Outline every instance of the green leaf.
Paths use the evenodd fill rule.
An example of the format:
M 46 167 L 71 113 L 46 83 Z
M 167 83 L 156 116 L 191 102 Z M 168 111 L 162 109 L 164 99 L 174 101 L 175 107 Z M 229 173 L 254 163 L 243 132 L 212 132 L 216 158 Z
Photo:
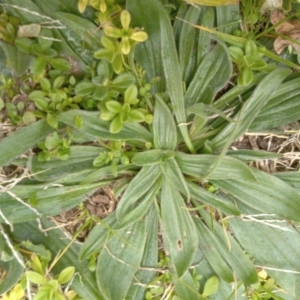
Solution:
M 21 277 L 24 273 L 24 269 L 23 267 L 14 256 L 13 258 L 7 261 L 0 260 L 0 265 L 2 270 L 5 275 L 4 278 L 1 279 L 0 284 L 0 293 L 1 295 L 7 292 L 17 284 Z M 3 250 L 3 245 L 0 244 L 1 253 Z M 22 262 L 22 259 L 20 255 L 19 258 Z
M 269 160 L 281 158 L 283 157 L 283 154 L 279 153 L 270 152 L 259 150 L 237 149 L 239 150 L 230 150 L 226 152 L 226 155 L 236 158 L 244 162 L 248 162 L 262 160 Z
M 218 251 L 222 247 L 214 235 L 203 223 L 199 218 L 195 218 L 195 224 L 198 232 L 199 240 L 199 245 L 209 263 L 214 270 L 224 281 L 229 282 L 234 281 L 233 272 L 224 259 L 221 252 Z M 228 251 L 226 248 L 222 251 Z
M 275 214 L 279 217 L 299 222 L 300 218 L 300 209 L 297 203 L 300 201 L 300 196 L 294 189 L 284 182 L 277 178 L 271 175 L 258 170 L 253 170 L 257 181 L 239 180 L 215 180 L 213 181 L 217 186 L 226 191 L 240 201 L 255 209 L 268 214 Z
M 254 76 L 253 71 L 248 67 L 244 67 L 240 70 L 240 74 L 238 76 L 238 85 L 241 86 L 246 86 L 250 84 L 253 80 Z
M 226 47 L 223 43 L 219 42 L 209 54 L 207 54 L 199 66 L 195 75 L 185 94 L 184 99 L 187 108 L 197 103 L 211 104 L 217 92 L 225 86 L 229 80 L 232 74 L 232 64 Z
M 58 228 L 54 223 L 42 218 L 41 222 L 41 226 L 45 229 L 51 228 L 52 229 L 47 231 L 47 235 L 38 228 L 36 221 L 23 223 L 19 225 L 15 224 L 15 230 L 13 233 L 14 238 L 19 241 L 30 241 L 37 245 L 42 244 L 51 251 L 52 257 L 55 257 L 61 250 L 67 249 L 63 256 L 60 258 L 59 263 L 54 266 L 53 273 L 58 274 L 64 269 L 70 266 L 75 267 L 76 271 L 85 276 L 74 276 L 72 283 L 72 289 L 83 299 L 96 300 L 103 299 L 103 297 L 100 293 L 96 283 L 95 276 L 88 268 L 86 261 L 81 263 L 79 262 L 77 257 L 80 249 L 78 243 L 70 243 L 71 241 L 62 230 Z
M 161 198 L 161 207 L 162 221 L 161 221 L 164 233 L 164 239 L 166 238 L 169 245 L 171 258 L 179 278 L 184 274 L 191 265 L 192 262 L 197 249 L 198 242 L 196 229 L 190 214 L 187 210 L 184 210 L 185 204 L 178 191 L 174 189 L 166 179 L 163 179 Z
M 0 46 L 3 50 L 5 53 L 7 59 L 7 63 L 8 65 L 17 76 L 22 76 L 28 69 L 33 59 L 33 56 L 27 54 L 21 51 L 16 47 L 2 41 L 0 41 Z
M 243 50 L 239 47 L 234 46 L 230 46 L 228 49 L 231 56 L 233 60 L 236 64 L 240 64 L 243 60 L 244 54 Z
M 119 102 L 114 100 L 110 100 L 110 101 L 105 102 L 105 104 L 108 110 L 114 113 L 118 113 L 122 110 L 122 106 Z
M 234 158 L 230 157 L 224 157 L 221 162 L 215 170 L 214 167 L 218 160 L 219 155 L 205 155 L 207 154 L 196 155 L 186 154 L 182 152 L 176 152 L 176 158 L 177 162 L 183 173 L 189 175 L 193 176 L 197 178 L 218 179 L 238 179 L 242 178 L 255 181 L 255 177 L 250 168 L 246 165 L 240 161 Z
M 35 284 L 40 285 L 44 282 L 44 277 L 40 274 L 36 272 L 32 271 L 27 271 L 26 273 L 26 277 L 27 277 L 29 281 Z
M 175 150 L 177 143 L 177 131 L 175 123 L 173 116 L 168 107 L 160 96 L 156 95 L 156 102 L 153 121 L 153 133 L 154 137 L 153 140 L 155 148 L 162 149 L 171 150 Z
M 53 83 L 53 89 L 57 89 L 61 87 L 63 85 L 65 78 L 64 76 L 59 76 L 56 78 L 55 79 Z
M 123 73 L 119 75 L 112 81 L 111 86 L 116 90 L 120 92 L 124 92 L 126 89 L 135 83 L 135 78 L 133 74 L 129 73 Z
M 140 140 L 144 142 L 152 142 L 152 136 L 150 132 L 146 130 L 143 126 L 135 123 L 131 124 L 125 124 L 122 130 L 118 133 L 112 134 L 109 129 L 110 123 L 99 119 L 99 112 L 95 113 L 81 110 L 73 110 L 63 113 L 58 116 L 58 120 L 68 125 L 76 128 L 75 121 L 75 117 L 78 116 L 82 118 L 83 124 L 79 131 L 90 136 L 106 140 L 120 140 L 124 141 L 129 140 Z
M 56 117 L 49 113 L 47 113 L 46 119 L 48 124 L 52 127 L 56 129 L 58 126 L 58 122 L 57 117 Z
M 33 43 L 32 39 L 28 38 L 16 38 L 15 40 L 15 44 L 18 49 L 23 52 L 29 54 L 31 53 L 31 47 Z
M 96 269 L 96 275 L 98 287 L 105 298 L 111 300 L 124 299 L 129 289 L 135 274 L 140 266 L 144 250 L 145 242 L 146 242 L 145 221 L 135 223 L 128 228 L 118 231 L 118 235 L 111 238 L 102 250 L 99 256 Z
M 154 165 L 167 160 L 173 158 L 175 154 L 174 153 L 173 151 L 163 150 L 158 149 L 154 149 L 152 150 L 146 151 L 135 154 L 133 158 L 132 159 L 132 163 L 138 166 Z
M 233 138 L 235 141 L 242 134 L 246 131 L 260 111 L 264 107 L 271 97 L 274 92 L 274 86 L 279 86 L 280 84 L 291 71 L 287 69 L 277 69 L 272 72 L 265 77 L 256 88 L 253 92 L 250 97 L 243 105 L 240 112 L 232 118 L 237 122 L 239 122 L 239 128 L 235 132 Z M 236 126 L 237 125 L 231 121 L 212 141 L 213 145 L 213 149 L 217 150 L 223 147 L 227 140 Z
M 165 177 L 174 188 L 180 190 L 178 191 L 182 192 L 189 202 L 190 199 L 190 191 L 185 178 L 184 177 L 175 159 L 171 158 L 166 161 L 161 163 L 160 166 L 163 173 Z
M 49 133 L 53 132 L 53 128 L 48 125 L 44 119 L 39 121 L 31 124 L 15 132 L 9 136 L 3 139 L 0 143 L 0 150 L 1 154 L 0 159 L 0 166 L 2 166 L 9 163 L 11 160 L 20 155 L 35 145 L 42 139 L 46 137 Z
M 37 75 L 41 73 L 45 70 L 47 63 L 46 59 L 43 57 L 36 57 L 32 62 L 30 66 L 31 72 L 32 74 Z
M 122 129 L 123 127 L 123 123 L 121 119 L 121 114 L 118 114 L 112 121 L 110 125 L 110 132 L 113 134 L 119 133 Z
M 144 166 L 139 172 L 131 181 L 123 195 L 117 207 L 116 213 L 119 221 L 121 221 L 132 208 L 133 204 L 135 204 L 151 187 L 156 182 L 160 175 L 160 170 L 158 165 L 152 165 L 150 166 Z
M 219 286 L 219 281 L 218 277 L 214 276 L 212 276 L 205 282 L 204 289 L 202 295 L 203 297 L 207 297 L 213 295 L 217 290 Z
M 300 265 L 299 254 L 300 239 L 299 232 L 292 226 L 286 222 L 275 222 L 271 223 L 264 220 L 266 218 L 259 218 L 261 223 L 253 222 L 246 222 L 236 219 L 229 220 L 230 226 L 239 242 L 246 251 L 255 259 L 255 263 L 258 265 L 264 266 L 267 274 L 276 280 L 274 281 L 290 295 L 297 295 L 300 293 L 299 280 Z M 277 228 L 269 226 L 274 224 Z M 265 217 L 270 220 L 270 217 Z
M 58 70 L 61 71 L 70 71 L 71 69 L 71 64 L 66 59 L 62 58 L 48 58 L 48 61 L 53 68 Z
M 137 104 L 139 100 L 137 99 L 138 93 L 137 87 L 136 85 L 132 85 L 126 89 L 124 97 L 124 102 L 132 105 Z
M 201 203 L 205 203 L 215 208 L 219 209 L 225 213 L 231 215 L 235 215 L 237 216 L 241 214 L 237 207 L 233 204 L 229 202 L 224 200 L 216 195 L 207 191 L 199 186 L 199 185 L 192 183 L 188 183 L 188 185 L 191 195 L 192 198 L 200 202 Z
M 242 281 L 247 285 L 255 284 L 258 280 L 257 272 L 253 264 L 248 256 L 234 238 L 228 233 L 224 234 L 224 230 L 221 225 L 212 218 L 205 212 L 202 209 L 201 215 L 207 225 L 212 233 L 218 241 L 215 245 L 217 251 L 221 254 L 228 264 Z
M 68 267 L 61 271 L 61 272 L 58 277 L 58 280 L 59 284 L 65 284 L 70 281 L 73 276 L 75 271 L 75 267 L 71 266 L 72 267 Z

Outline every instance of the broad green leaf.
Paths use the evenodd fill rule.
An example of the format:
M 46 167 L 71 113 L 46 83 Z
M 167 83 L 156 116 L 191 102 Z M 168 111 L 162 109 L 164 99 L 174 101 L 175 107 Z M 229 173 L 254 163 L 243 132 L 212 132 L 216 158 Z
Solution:
M 72 266 L 82 275 L 80 276 L 74 276 L 71 287 L 82 299 L 96 300 L 103 299 L 103 297 L 100 293 L 96 283 L 95 276 L 88 268 L 86 261 L 81 263 L 78 260 L 79 246 L 76 242 L 69 245 L 71 241 L 61 229 L 57 228 L 56 224 L 45 219 L 41 219 L 41 224 L 44 230 L 50 228 L 52 229 L 47 231 L 47 235 L 38 228 L 36 221 L 32 222 L 28 222 L 20 224 L 16 224 L 13 236 L 17 241 L 30 241 L 37 245 L 42 244 L 52 253 L 52 257 L 54 257 L 61 251 L 70 246 L 65 253 L 54 267 L 53 271 L 56 275 L 66 268 Z
M 227 33 L 231 35 L 233 31 L 238 28 L 239 24 L 240 16 L 240 12 L 239 1 L 235 0 L 218 0 L 221 4 L 223 6 L 220 6 L 216 7 L 216 19 L 217 23 L 218 31 Z M 225 8 L 223 5 L 225 5 L 226 4 Z
M 217 250 L 223 257 L 228 264 L 233 270 L 237 275 L 239 279 L 243 281 L 247 285 L 255 284 L 258 280 L 257 272 L 253 264 L 250 259 L 241 247 L 229 232 L 225 232 L 221 225 L 212 218 L 205 212 L 202 211 L 201 214 L 205 222 L 218 242 L 215 246 Z
M 286 299 L 291 299 L 300 294 L 300 279 L 299 274 L 300 270 L 299 257 L 300 237 L 299 232 L 292 226 L 286 222 L 279 222 L 281 223 L 264 221 L 264 218 L 259 218 L 263 223 L 253 222 L 247 222 L 237 219 L 233 219 L 229 220 L 230 226 L 239 242 L 249 255 L 254 258 L 255 264 L 261 266 L 271 277 L 275 279 L 275 282 L 289 294 L 291 298 Z M 269 225 L 276 225 L 277 227 L 272 227 Z M 271 219 L 270 217 L 266 217 L 267 219 Z
M 229 80 L 232 73 L 232 63 L 226 47 L 223 43 L 219 42 L 210 53 L 206 55 L 199 66 L 195 75 L 185 94 L 184 99 L 186 107 L 189 107 L 197 103 L 211 104 L 216 94 L 220 89 L 224 87 Z
M 0 166 L 7 164 L 16 157 L 22 154 L 29 149 L 34 146 L 42 139 L 46 137 L 49 133 L 53 132 L 54 129 L 47 124 L 45 120 L 41 120 L 31 124 L 15 132 L 9 136 L 3 139 L 0 143 L 0 154 L 1 152 L 0 161 Z
M 236 216 L 240 215 L 240 212 L 237 207 L 233 204 L 229 202 L 224 200 L 213 193 L 211 193 L 207 191 L 198 185 L 193 183 L 188 183 L 188 185 L 191 195 L 192 198 L 200 202 L 200 203 L 204 203 L 217 209 L 219 209 L 223 212 L 230 215 L 236 215 Z
M 175 157 L 179 166 L 183 173 L 189 175 L 193 176 L 197 178 L 218 179 L 240 179 L 242 178 L 255 181 L 254 175 L 249 167 L 237 159 L 230 157 L 224 157 L 218 167 L 214 171 L 214 167 L 218 160 L 218 155 L 209 155 L 203 154 L 200 155 L 186 154 L 182 152 L 177 152 Z M 211 174 L 210 173 L 213 170 Z
M 239 122 L 239 126 L 238 130 L 235 130 L 233 139 L 236 139 L 248 129 L 259 112 L 266 104 L 271 97 L 274 92 L 274 86 L 279 86 L 280 84 L 291 71 L 287 69 L 278 69 L 273 71 L 264 78 L 257 87 L 254 91 L 251 96 L 243 105 L 239 113 L 232 118 L 237 122 Z M 236 125 L 235 123 L 231 122 L 212 140 L 214 150 L 216 150 L 223 147 L 227 140 L 228 136 L 230 136 Z
M 0 41 L 0 46 L 3 50 L 5 53 L 7 60 L 7 65 L 12 69 L 13 73 L 17 76 L 22 76 L 28 69 L 34 57 L 21 51 L 16 47 L 7 43 Z
M 58 120 L 66 124 L 76 128 L 75 119 L 78 116 L 82 118 L 83 122 L 82 128 L 77 129 L 81 132 L 90 136 L 106 140 L 123 140 L 121 141 L 130 140 L 140 140 L 146 142 L 152 142 L 152 137 L 151 133 L 142 126 L 136 123 L 132 124 L 125 124 L 122 130 L 118 133 L 112 134 L 109 129 L 110 123 L 102 120 L 99 117 L 99 113 L 95 113 L 81 110 L 72 110 L 67 112 L 63 113 L 58 116 Z
M 69 61 L 63 58 L 48 58 L 48 61 L 53 68 L 60 71 L 65 72 L 67 72 L 71 70 L 71 65 Z
M 139 172 L 131 181 L 123 195 L 117 207 L 116 211 L 118 220 L 121 221 L 132 208 L 133 204 L 135 204 L 138 200 L 140 198 L 150 189 L 153 184 L 157 184 L 156 182 L 159 177 L 161 173 L 158 165 L 153 165 L 151 166 L 144 166 Z
M 143 257 L 141 262 L 141 266 L 146 268 L 137 271 L 135 275 L 133 283 L 130 288 L 127 295 L 127 299 L 144 300 L 145 298 L 145 288 L 139 283 L 147 284 L 153 280 L 157 275 L 156 270 L 146 269 L 147 268 L 156 268 L 158 260 L 158 238 L 157 234 L 158 230 L 158 218 L 157 213 L 153 205 L 152 207 L 147 215 L 146 222 L 146 241 L 144 249 Z
M 288 172 L 282 172 L 274 173 L 273 175 L 277 177 L 294 188 L 298 191 L 299 194 L 300 190 L 300 172 L 294 171 L 290 171 Z
M 153 122 L 153 140 L 155 148 L 169 150 L 175 150 L 177 143 L 177 131 L 175 123 L 174 118 L 170 110 L 161 97 L 157 95 L 156 97 L 156 101 Z
M 236 158 L 244 162 L 248 162 L 262 160 L 270 160 L 279 158 L 283 158 L 283 154 L 279 153 L 270 152 L 259 150 L 237 149 L 239 150 L 230 150 L 226 152 L 226 155 Z
M 123 300 L 127 293 L 133 280 L 135 274 L 140 266 L 144 250 L 146 239 L 146 235 L 145 220 L 135 223 L 130 227 L 119 231 L 117 236 L 112 237 L 107 243 L 99 255 L 96 270 L 97 283 L 99 288 L 105 299 L 112 300 Z
M 90 94 L 93 93 L 96 87 L 93 82 L 87 81 L 80 81 L 75 87 L 75 93 L 80 96 L 85 96 Z
M 222 256 L 222 253 L 218 252 L 221 246 L 218 241 L 214 235 L 203 223 L 199 218 L 195 219 L 195 224 L 198 232 L 199 240 L 199 245 L 205 256 L 211 266 L 220 277 L 227 282 L 232 282 L 234 279 L 233 272 L 228 265 Z M 228 251 L 228 249 L 224 249 L 223 251 Z
M 32 74 L 37 75 L 41 74 L 45 69 L 47 64 L 47 62 L 45 58 L 41 56 L 34 58 L 31 63 L 30 68 Z
M 197 249 L 198 242 L 196 229 L 191 216 L 188 211 L 184 209 L 185 204 L 178 191 L 174 189 L 166 179 L 163 179 L 163 182 L 161 196 L 161 210 L 162 218 L 161 222 L 164 233 L 164 238 L 166 238 L 169 245 L 170 256 L 179 278 L 184 275 L 188 268 L 190 267 Z
M 298 204 L 300 201 L 300 195 L 290 186 L 281 180 L 271 175 L 258 170 L 253 170 L 257 181 L 239 180 L 240 179 L 232 180 L 215 180 L 213 181 L 217 186 L 226 191 L 240 201 L 255 209 L 268 214 L 276 214 L 278 217 L 289 220 L 300 221 L 300 208 Z

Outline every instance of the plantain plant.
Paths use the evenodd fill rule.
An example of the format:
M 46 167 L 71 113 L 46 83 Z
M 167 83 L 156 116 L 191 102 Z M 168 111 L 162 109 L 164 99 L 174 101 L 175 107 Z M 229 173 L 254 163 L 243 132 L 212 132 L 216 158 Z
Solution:
M 17 284 L 24 271 L 22 257 L 16 243 L 29 240 L 32 244 L 43 244 L 54 255 L 65 249 L 53 271 L 59 274 L 68 267 L 76 268 L 70 287 L 83 299 L 242 299 L 247 299 L 258 290 L 278 299 L 294 299 L 300 294 L 299 271 L 300 176 L 297 172 L 268 174 L 247 165 L 252 161 L 280 158 L 279 154 L 246 149 L 230 150 L 230 145 L 248 131 L 266 131 L 299 119 L 300 76 L 292 71 L 293 63 L 280 58 L 275 60 L 257 53 L 257 49 L 267 49 L 268 43 L 245 33 L 241 42 L 233 46 L 226 38 L 238 27 L 239 5 L 211 7 L 190 5 L 183 1 L 135 0 L 52 1 L 38 0 L 0 0 L 2 15 L 0 22 L 1 50 L 7 61 L 0 61 L 4 75 L 0 106 L 4 121 L 9 120 L 14 125 L 25 125 L 0 141 L 0 165 L 20 167 L 25 171 L 18 177 L 8 177 L 1 183 L 0 238 L 1 256 L 0 267 L 6 272 L 0 282 L 0 294 L 5 293 Z M 104 219 L 93 218 L 94 226 L 83 244 L 70 238 L 48 218 L 80 205 L 90 195 L 103 186 L 113 187 L 115 198 L 120 198 L 116 210 Z M 189 24 L 208 28 L 219 27 L 221 31 L 197 29 Z M 18 107 L 21 98 L 23 105 Z

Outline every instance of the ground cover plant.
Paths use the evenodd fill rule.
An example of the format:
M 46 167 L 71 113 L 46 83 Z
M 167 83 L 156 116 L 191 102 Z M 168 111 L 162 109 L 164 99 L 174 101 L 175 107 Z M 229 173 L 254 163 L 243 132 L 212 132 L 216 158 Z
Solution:
M 296 0 L 274 7 L 272 1 L 210 1 L 108 0 L 50 0 L 0 0 L 1 92 L 0 105 L 3 136 L 0 142 L 1 185 L 0 226 L 1 267 L 0 288 L 1 299 L 293 299 L 300 295 L 299 271 L 300 174 L 296 171 L 268 173 L 251 166 L 251 162 L 281 159 L 283 154 L 231 147 L 246 132 L 269 132 L 299 119 L 300 78 L 295 30 L 300 6 Z M 110 188 L 117 205 L 104 218 L 91 214 L 84 203 L 102 188 Z M 76 219 L 81 220 L 72 237 L 54 218 L 73 209 L 77 209 Z M 78 239 L 83 232 L 88 232 L 83 241 Z

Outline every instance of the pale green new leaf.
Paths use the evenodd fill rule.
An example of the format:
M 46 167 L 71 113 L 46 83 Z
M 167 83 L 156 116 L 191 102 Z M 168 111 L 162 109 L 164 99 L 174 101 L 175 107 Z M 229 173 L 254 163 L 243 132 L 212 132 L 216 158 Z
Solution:
M 136 222 L 131 226 L 125 229 L 118 231 L 118 234 L 110 239 L 100 253 L 97 264 L 96 271 L 97 284 L 101 292 L 107 300 L 123 300 L 127 293 L 133 280 L 135 274 L 140 266 L 144 250 L 146 239 L 146 235 L 145 220 L 141 220 L 140 222 Z
M 237 115 L 233 117 L 234 121 L 239 122 L 237 130 L 236 127 L 236 123 L 234 122 L 229 123 L 212 141 L 213 145 L 213 149 L 218 150 L 216 149 L 222 148 L 227 141 L 228 137 L 232 134 L 233 130 L 235 130 L 232 139 L 235 140 L 249 128 L 253 121 L 260 111 L 266 104 L 271 97 L 274 92 L 274 86 L 279 86 L 281 83 L 290 72 L 290 69 L 276 69 L 266 76 L 260 83 L 254 91 L 250 97 L 243 105 L 241 109 Z
M 175 150 L 177 143 L 177 132 L 175 123 L 174 118 L 170 110 L 161 97 L 157 94 L 156 100 L 154 116 L 153 121 L 153 140 L 155 148 L 167 150 Z
M 190 175 L 200 179 L 202 178 L 211 179 L 240 179 L 242 178 L 255 181 L 255 177 L 251 169 L 246 165 L 239 160 L 231 157 L 224 157 L 215 170 L 214 167 L 218 161 L 219 157 L 218 155 L 211 155 L 207 154 L 200 155 L 186 154 L 182 152 L 176 152 L 176 160 L 181 170 L 185 174 Z M 210 173 L 213 169 L 213 171 L 210 175 Z
M 5 138 L 0 142 L 0 154 L 1 152 L 0 161 L 0 166 L 7 164 L 13 159 L 18 156 L 22 154 L 29 149 L 37 144 L 40 140 L 44 138 L 50 133 L 55 130 L 49 126 L 45 120 L 40 120 L 25 127 L 17 131 Z
M 290 186 L 281 180 L 271 175 L 258 170 L 253 170 L 257 181 L 239 180 L 213 180 L 213 182 L 220 188 L 247 205 L 264 213 L 275 214 L 279 217 L 300 222 L 300 209 L 299 205 L 300 201 L 300 195 Z
M 156 182 L 159 177 L 161 173 L 160 169 L 158 165 L 153 165 L 151 166 L 144 166 L 139 172 L 131 181 L 123 195 L 117 207 L 116 213 L 119 221 L 121 222 L 128 212 L 132 209 L 132 205 L 136 203 L 152 186 Z
M 171 186 L 167 179 L 163 179 L 163 182 L 161 196 L 161 210 L 162 218 L 161 222 L 164 233 L 164 238 L 166 238 L 169 245 L 170 256 L 179 278 L 185 273 L 190 266 L 197 250 L 198 241 L 197 240 L 197 234 L 195 226 L 191 216 L 188 211 L 184 209 L 185 204 L 178 191 Z
M 167 161 L 167 160 L 172 158 L 176 155 L 173 151 L 157 149 L 152 149 L 152 150 L 140 152 L 134 155 L 134 156 L 131 160 L 134 165 L 141 166 L 152 165 L 157 164 L 161 162 Z

